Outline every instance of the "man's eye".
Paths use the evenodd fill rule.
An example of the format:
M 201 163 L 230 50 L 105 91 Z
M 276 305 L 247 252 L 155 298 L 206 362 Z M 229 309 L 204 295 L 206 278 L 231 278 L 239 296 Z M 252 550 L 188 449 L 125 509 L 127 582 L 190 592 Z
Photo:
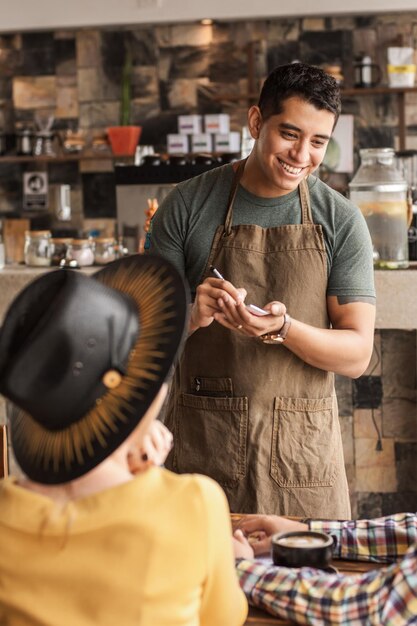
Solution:
M 285 138 L 292 139 L 296 139 L 297 137 L 298 136 L 294 133 L 287 131 L 282 131 L 282 136 Z
M 315 147 L 319 148 L 327 146 L 325 141 L 315 140 L 312 142 Z

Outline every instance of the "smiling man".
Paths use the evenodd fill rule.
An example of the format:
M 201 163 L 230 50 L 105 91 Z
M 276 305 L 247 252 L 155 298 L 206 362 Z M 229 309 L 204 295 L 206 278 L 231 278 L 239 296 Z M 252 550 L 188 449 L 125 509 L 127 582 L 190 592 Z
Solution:
M 194 296 L 190 317 L 189 336 L 183 357 L 177 368 L 166 413 L 166 423 L 174 432 L 174 447 L 167 465 L 178 472 L 202 472 L 216 479 L 225 489 L 232 512 L 263 512 L 313 517 L 349 518 L 350 508 L 334 385 L 334 372 L 356 378 L 365 371 L 372 352 L 375 311 L 372 248 L 368 229 L 359 209 L 312 174 L 323 160 L 329 140 L 340 113 L 340 91 L 334 79 L 316 67 L 297 63 L 277 67 L 265 80 L 257 106 L 249 108 L 248 125 L 255 144 L 247 160 L 218 168 L 178 185 L 164 201 L 152 220 L 148 248 L 168 258 L 188 279 Z M 266 315 L 255 315 L 246 308 L 247 303 L 263 307 Z

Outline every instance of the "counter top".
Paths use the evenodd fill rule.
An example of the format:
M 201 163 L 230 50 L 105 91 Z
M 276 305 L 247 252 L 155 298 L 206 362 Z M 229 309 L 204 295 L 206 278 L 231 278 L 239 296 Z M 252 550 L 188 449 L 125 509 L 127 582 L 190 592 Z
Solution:
M 375 283 L 377 295 L 376 329 L 388 329 L 411 330 L 417 328 L 417 262 L 411 262 L 409 269 L 395 270 L 375 270 Z M 0 271 L 0 319 L 1 321 L 11 301 L 26 284 L 46 271 L 50 271 L 57 268 L 47 269 L 43 267 L 27 267 L 23 265 L 9 265 Z M 99 270 L 99 267 L 87 267 L 80 270 L 88 274 L 92 274 Z

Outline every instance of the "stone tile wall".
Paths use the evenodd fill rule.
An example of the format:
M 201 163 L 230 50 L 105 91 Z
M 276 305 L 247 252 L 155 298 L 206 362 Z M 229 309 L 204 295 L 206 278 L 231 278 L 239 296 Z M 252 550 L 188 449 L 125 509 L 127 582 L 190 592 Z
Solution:
M 351 495 L 353 517 L 379 516 L 395 511 L 417 511 L 417 394 L 416 389 L 417 331 L 382 330 L 375 333 L 374 352 L 366 374 L 354 381 L 340 376 L 336 377 L 336 387 L 344 447 L 345 461 Z

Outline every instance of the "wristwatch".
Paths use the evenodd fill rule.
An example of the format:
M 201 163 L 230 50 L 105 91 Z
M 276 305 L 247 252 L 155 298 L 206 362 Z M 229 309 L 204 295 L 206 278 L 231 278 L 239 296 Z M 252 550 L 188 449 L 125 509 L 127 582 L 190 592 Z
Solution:
M 268 344 L 280 344 L 284 342 L 287 336 L 287 334 L 291 325 L 291 317 L 286 313 L 284 316 L 284 322 L 282 327 L 277 331 L 263 334 L 259 338 L 263 343 Z

